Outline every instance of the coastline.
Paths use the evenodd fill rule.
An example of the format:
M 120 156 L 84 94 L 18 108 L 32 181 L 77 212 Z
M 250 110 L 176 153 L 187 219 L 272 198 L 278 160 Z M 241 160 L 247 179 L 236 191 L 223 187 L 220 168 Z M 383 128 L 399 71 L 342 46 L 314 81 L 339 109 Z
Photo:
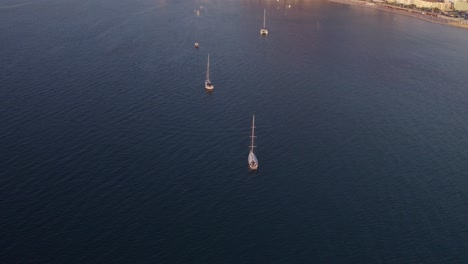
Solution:
M 413 10 L 404 8 L 396 7 L 384 4 L 380 4 L 367 2 L 360 0 L 327 0 L 333 2 L 350 5 L 376 9 L 390 12 L 404 15 L 413 17 L 430 22 L 459 28 L 468 29 L 468 20 L 461 20 L 453 18 L 432 16 L 418 10 Z M 463 21 L 464 23 L 459 22 Z

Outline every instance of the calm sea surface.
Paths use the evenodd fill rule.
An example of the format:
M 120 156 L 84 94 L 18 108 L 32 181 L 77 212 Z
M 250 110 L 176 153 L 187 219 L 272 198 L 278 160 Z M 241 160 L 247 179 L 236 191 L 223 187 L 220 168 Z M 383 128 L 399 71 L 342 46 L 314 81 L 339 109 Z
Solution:
M 385 12 L 322 1 L 255 1 L 73 0 L 7 0 L 0 3 L 0 263 L 468 263 L 468 31 Z M 259 172 L 248 172 L 247 162 L 251 117 L 256 114 Z M 215 89 L 211 94 L 203 91 L 208 52 Z M 259 36 L 264 6 L 267 10 L 268 37 Z M 197 51 L 194 42 L 201 43 Z

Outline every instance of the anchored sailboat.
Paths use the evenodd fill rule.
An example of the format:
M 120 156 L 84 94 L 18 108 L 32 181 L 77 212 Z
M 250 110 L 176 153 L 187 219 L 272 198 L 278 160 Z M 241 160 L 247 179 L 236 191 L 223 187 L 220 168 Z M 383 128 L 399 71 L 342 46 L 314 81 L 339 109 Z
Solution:
M 209 90 L 213 90 L 214 89 L 214 85 L 211 82 L 209 76 L 209 69 L 210 63 L 209 54 L 208 54 L 207 71 L 205 83 L 205 88 Z
M 249 154 L 248 159 L 249 168 L 252 170 L 257 170 L 258 166 L 258 162 L 257 158 L 254 153 L 254 141 L 255 135 L 254 137 L 255 121 L 255 117 L 253 114 L 252 128 L 251 143 L 250 150 Z
M 268 30 L 266 29 L 265 22 L 266 13 L 266 9 L 264 9 L 263 25 L 263 26 L 260 31 L 261 36 L 262 35 L 266 35 L 268 34 Z

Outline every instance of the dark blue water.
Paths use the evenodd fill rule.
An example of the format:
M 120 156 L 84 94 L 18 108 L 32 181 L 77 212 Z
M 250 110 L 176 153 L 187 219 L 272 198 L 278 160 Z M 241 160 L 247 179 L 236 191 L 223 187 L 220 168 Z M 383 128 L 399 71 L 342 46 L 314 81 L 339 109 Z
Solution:
M 6 0 L 0 5 L 0 175 L 0 263 L 467 263 L 468 252 L 468 31 L 431 23 L 404 16 L 323 1 L 263 1 L 63 0 L 22 1 Z M 248 172 L 247 163 L 251 116 L 256 115 L 259 172 Z M 213 93 L 204 92 L 206 57 L 210 52 Z M 259 35 L 265 5 L 270 34 L 265 38 Z M 197 51 L 192 43 L 201 42 Z

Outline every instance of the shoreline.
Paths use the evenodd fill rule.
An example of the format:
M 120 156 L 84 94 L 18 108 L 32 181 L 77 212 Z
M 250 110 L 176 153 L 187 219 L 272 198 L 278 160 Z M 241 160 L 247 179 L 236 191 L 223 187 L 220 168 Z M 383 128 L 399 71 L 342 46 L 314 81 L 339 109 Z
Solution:
M 397 7 L 387 5 L 383 4 L 379 4 L 367 2 L 360 0 L 328 0 L 329 2 L 333 2 L 338 3 L 369 8 L 400 14 L 416 18 L 430 22 L 459 28 L 468 29 L 468 20 L 462 20 L 451 18 L 445 17 L 436 17 L 429 15 L 424 14 L 424 12 L 418 10 L 414 10 Z M 465 23 L 460 23 L 462 21 Z

